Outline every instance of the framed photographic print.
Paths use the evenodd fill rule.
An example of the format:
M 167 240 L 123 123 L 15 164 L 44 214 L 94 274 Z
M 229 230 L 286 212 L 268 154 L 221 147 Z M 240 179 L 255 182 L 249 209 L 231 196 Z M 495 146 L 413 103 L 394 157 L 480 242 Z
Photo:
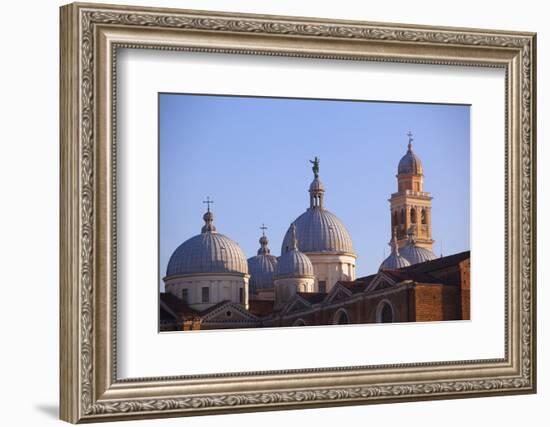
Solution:
M 87 4 L 73 4 L 61 7 L 61 418 L 72 423 L 84 422 L 527 393 L 536 392 L 535 207 L 535 34 L 514 32 Z

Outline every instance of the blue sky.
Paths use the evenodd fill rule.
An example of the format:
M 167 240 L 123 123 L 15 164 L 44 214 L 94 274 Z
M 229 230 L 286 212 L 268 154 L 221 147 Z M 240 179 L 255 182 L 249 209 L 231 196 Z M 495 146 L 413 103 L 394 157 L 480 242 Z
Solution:
M 450 254 L 469 249 L 470 173 L 470 106 L 459 105 L 425 104 L 211 96 L 176 94 L 159 94 L 160 176 L 160 276 L 164 275 L 170 255 L 177 246 L 200 231 L 206 206 L 202 202 L 208 195 L 215 201 L 212 206 L 218 231 L 237 241 L 248 258 L 256 254 L 261 224 L 265 223 L 272 253 L 279 256 L 283 237 L 291 222 L 309 207 L 308 187 L 313 177 L 309 160 L 320 156 L 320 177 L 326 188 L 325 206 L 340 218 L 350 233 L 357 256 L 357 277 L 376 272 L 385 254 L 389 254 L 390 220 L 388 197 L 397 189 L 395 176 L 398 162 L 407 150 L 407 133 L 410 129 L 414 135 L 413 149 L 424 163 L 424 189 L 433 195 L 432 217 L 434 252 Z

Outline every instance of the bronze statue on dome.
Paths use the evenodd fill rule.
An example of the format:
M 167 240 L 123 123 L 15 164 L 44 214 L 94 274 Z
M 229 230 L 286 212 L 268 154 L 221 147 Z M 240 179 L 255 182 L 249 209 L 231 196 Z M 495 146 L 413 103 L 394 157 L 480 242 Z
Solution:
M 320 160 L 317 156 L 313 159 L 315 160 L 309 160 L 309 162 L 313 164 L 312 168 L 315 178 L 318 178 L 319 172 L 319 166 Z

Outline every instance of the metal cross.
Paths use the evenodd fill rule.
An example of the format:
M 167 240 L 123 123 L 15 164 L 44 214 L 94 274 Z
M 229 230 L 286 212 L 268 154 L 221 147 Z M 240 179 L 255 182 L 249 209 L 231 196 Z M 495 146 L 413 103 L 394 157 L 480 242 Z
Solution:
M 411 131 L 409 130 L 407 134 L 407 135 L 409 138 L 409 142 L 412 142 L 413 140 L 413 135 Z
M 207 211 L 210 212 L 210 204 L 213 204 L 214 202 L 212 199 L 211 201 L 209 196 L 207 196 L 206 200 L 202 202 L 208 205 Z
M 263 222 L 262 225 L 260 228 L 262 231 L 263 236 L 265 236 L 265 230 L 269 228 L 266 226 L 265 225 Z

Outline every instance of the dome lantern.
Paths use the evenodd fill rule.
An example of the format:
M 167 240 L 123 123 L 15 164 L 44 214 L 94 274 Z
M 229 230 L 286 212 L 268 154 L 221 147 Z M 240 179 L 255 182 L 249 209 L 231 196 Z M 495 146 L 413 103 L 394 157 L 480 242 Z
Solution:
M 257 252 L 258 255 L 268 255 L 270 254 L 270 250 L 268 246 L 268 242 L 269 242 L 265 234 L 265 230 L 268 228 L 263 224 L 260 228 L 262 231 L 262 235 L 259 240 L 260 246 L 260 247 Z
M 257 252 L 257 255 L 248 259 L 248 268 L 250 276 L 249 287 L 249 293 L 251 298 L 253 299 L 257 298 L 256 291 L 273 288 L 274 284 L 274 277 L 278 262 L 276 257 L 270 254 L 270 250 L 268 246 L 268 240 L 265 234 L 266 227 L 263 223 L 260 228 L 262 231 L 262 235 L 259 240 L 260 246 Z
M 214 218 L 213 214 L 210 209 L 210 204 L 214 203 L 215 202 L 209 198 L 211 197 L 207 197 L 207 198 L 203 203 L 207 204 L 207 211 L 203 216 L 203 220 L 205 221 L 205 225 L 202 227 L 201 232 L 203 233 L 212 232 L 216 233 L 216 228 L 213 224 L 213 220 Z
M 313 164 L 312 169 L 314 175 L 314 179 L 310 185 L 309 189 L 310 197 L 310 209 L 318 208 L 323 210 L 324 206 L 324 195 L 325 191 L 322 183 L 319 178 L 319 167 L 320 159 L 316 156 L 314 159 L 309 162 Z

